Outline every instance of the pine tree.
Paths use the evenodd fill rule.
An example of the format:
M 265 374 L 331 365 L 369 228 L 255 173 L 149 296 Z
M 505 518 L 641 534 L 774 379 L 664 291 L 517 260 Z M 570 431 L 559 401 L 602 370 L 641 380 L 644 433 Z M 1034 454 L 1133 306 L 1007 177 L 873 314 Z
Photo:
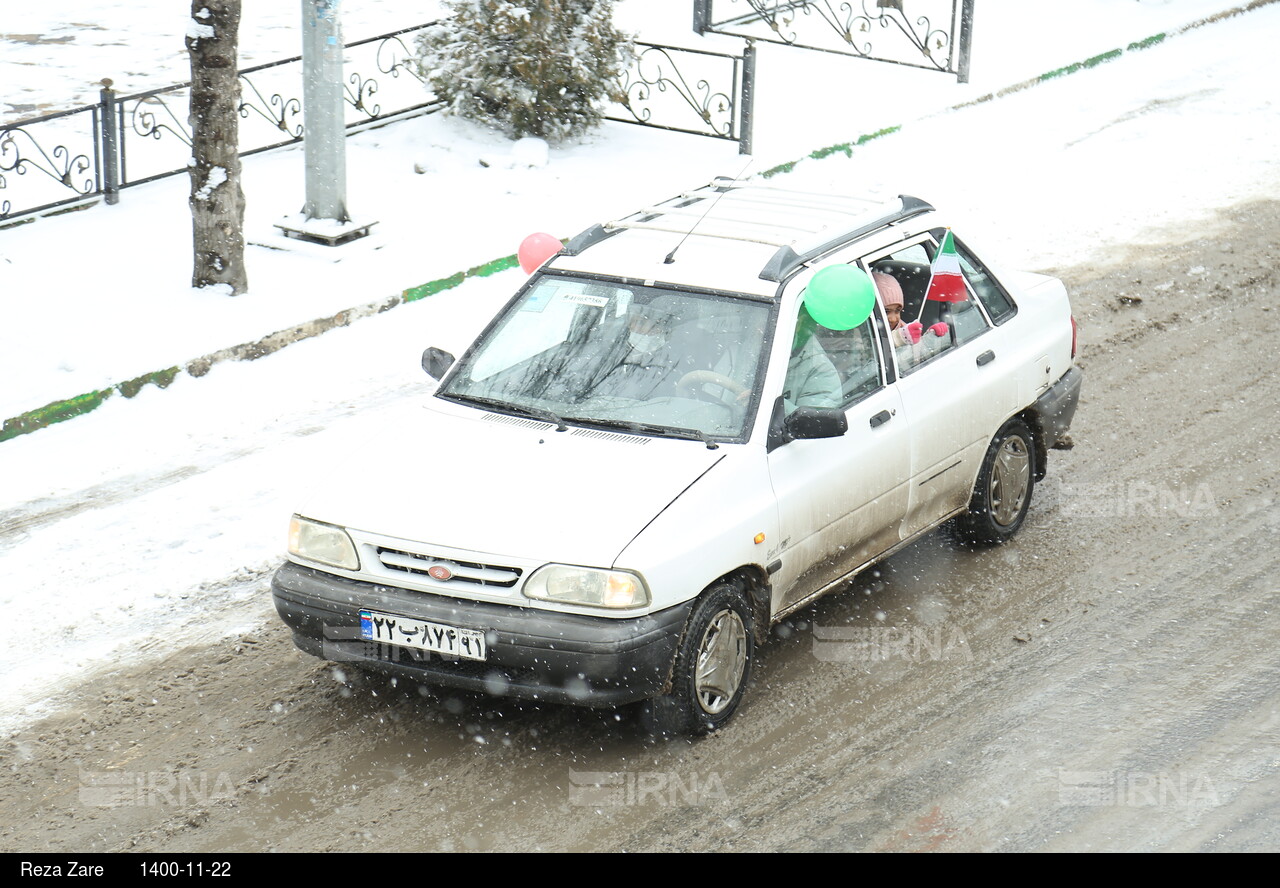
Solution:
M 418 39 L 419 71 L 452 113 L 494 126 L 512 139 L 533 135 L 556 143 L 579 135 L 601 122 L 603 100 L 621 98 L 618 79 L 634 56 L 631 39 L 613 27 L 611 0 L 445 0 L 454 14 Z

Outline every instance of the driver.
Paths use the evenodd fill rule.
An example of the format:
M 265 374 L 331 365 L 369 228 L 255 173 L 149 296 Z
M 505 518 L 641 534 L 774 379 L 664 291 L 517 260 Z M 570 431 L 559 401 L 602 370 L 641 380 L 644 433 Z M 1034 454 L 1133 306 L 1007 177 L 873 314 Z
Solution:
M 839 407 L 841 402 L 841 378 L 833 363 L 820 344 L 815 334 L 820 327 L 802 304 L 799 312 L 794 340 L 784 384 L 784 411 L 789 414 L 801 406 L 824 407 Z
M 676 382 L 683 376 L 682 360 L 673 347 L 672 336 L 676 320 L 671 311 L 656 303 L 634 304 L 628 313 L 625 345 L 620 356 L 591 387 L 589 394 L 628 398 L 643 401 L 651 398 L 676 394 Z

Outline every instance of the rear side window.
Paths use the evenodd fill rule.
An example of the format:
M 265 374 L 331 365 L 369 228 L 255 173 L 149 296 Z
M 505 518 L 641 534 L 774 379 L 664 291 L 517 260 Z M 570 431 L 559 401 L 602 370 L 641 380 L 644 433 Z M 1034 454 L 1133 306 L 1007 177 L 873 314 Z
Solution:
M 986 268 L 959 240 L 954 240 L 962 271 L 971 289 L 982 303 L 993 323 L 999 325 L 1016 313 L 1016 307 L 1008 295 L 1000 286 Z

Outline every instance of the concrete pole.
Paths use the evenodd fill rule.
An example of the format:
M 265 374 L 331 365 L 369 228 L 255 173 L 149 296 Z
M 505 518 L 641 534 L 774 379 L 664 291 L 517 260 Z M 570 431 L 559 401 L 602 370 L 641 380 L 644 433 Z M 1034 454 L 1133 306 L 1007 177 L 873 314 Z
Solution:
M 345 134 L 342 84 L 343 46 L 339 14 L 340 0 L 301 0 L 303 25 L 303 98 L 306 202 L 302 212 L 306 219 L 329 219 L 345 222 L 351 221 L 346 206 Z
M 970 55 L 973 27 L 974 5 L 973 0 L 963 0 L 960 21 L 959 54 L 957 69 L 957 83 L 969 83 Z

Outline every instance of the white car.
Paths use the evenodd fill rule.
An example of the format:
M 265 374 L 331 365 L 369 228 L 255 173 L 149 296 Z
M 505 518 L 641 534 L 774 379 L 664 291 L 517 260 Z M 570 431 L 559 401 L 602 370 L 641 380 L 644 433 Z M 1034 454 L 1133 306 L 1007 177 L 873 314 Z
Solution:
M 885 203 L 719 180 L 616 221 L 591 227 L 542 263 L 460 359 L 428 348 L 422 365 L 440 384 L 407 422 L 379 431 L 377 452 L 397 454 L 364 466 L 357 480 L 319 488 L 292 518 L 288 559 L 272 579 L 275 604 L 302 651 L 437 685 L 556 702 L 610 707 L 639 701 L 648 727 L 662 733 L 705 733 L 724 725 L 741 702 L 757 650 L 774 624 L 950 519 L 976 542 L 1002 543 L 1021 527 L 1049 450 L 1064 441 L 1078 401 L 1081 373 L 1074 365 L 1075 326 L 1063 284 L 1042 274 L 995 274 L 926 202 L 907 196 Z M 901 291 L 901 322 L 890 330 L 884 295 Z

